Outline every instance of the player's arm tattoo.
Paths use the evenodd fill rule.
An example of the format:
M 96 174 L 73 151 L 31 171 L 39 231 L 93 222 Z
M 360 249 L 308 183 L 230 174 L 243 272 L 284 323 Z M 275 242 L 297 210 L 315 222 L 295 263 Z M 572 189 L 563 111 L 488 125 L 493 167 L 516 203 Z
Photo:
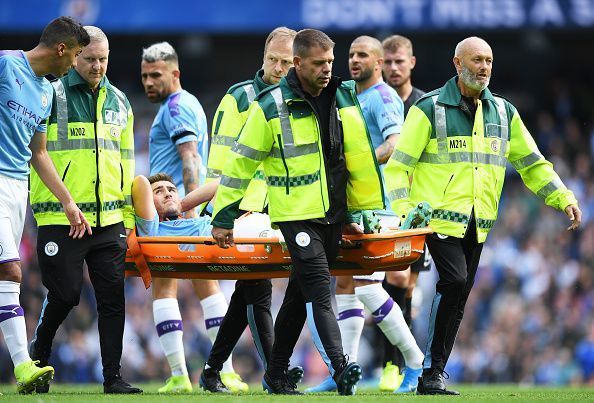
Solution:
M 398 135 L 399 134 L 392 134 L 381 144 L 375 150 L 376 157 L 378 164 L 383 164 L 387 162 L 392 154 Z
M 190 141 L 178 145 L 177 147 L 178 153 L 182 162 L 182 174 L 184 187 L 186 195 L 199 186 L 199 172 L 201 161 L 197 151 L 196 141 Z

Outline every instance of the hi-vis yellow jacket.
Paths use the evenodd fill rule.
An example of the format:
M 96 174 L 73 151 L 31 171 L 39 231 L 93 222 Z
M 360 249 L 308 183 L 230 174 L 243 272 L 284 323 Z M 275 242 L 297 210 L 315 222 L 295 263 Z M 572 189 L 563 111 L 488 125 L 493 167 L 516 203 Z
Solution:
M 227 92 L 219 104 L 212 127 L 213 127 L 210 153 L 208 158 L 207 183 L 221 176 L 224 167 L 229 159 L 229 152 L 247 119 L 249 106 L 260 92 L 270 85 L 262 80 L 263 70 L 259 70 L 256 74 L 254 79 L 235 84 Z M 254 175 L 239 206 L 242 211 L 262 211 L 265 207 L 267 196 L 266 183 L 261 165 Z
M 109 83 L 107 76 L 103 78 L 96 93 L 91 92 L 86 81 L 72 68 L 67 76 L 52 83 L 55 89 L 55 95 L 51 115 L 48 120 L 47 131 L 47 150 L 58 172 L 69 191 L 91 226 L 106 226 L 121 222 L 129 229 L 134 229 L 134 215 L 131 198 L 131 185 L 134 174 L 133 112 L 126 96 L 118 89 Z M 31 206 L 38 225 L 70 225 L 61 204 L 43 183 L 35 171 L 31 168 L 30 183 L 31 189 L 30 198 Z
M 394 211 L 403 218 L 418 202 L 427 200 L 434 210 L 430 226 L 438 233 L 460 238 L 464 237 L 472 212 L 476 221 L 478 242 L 484 242 L 497 217 L 499 202 L 504 180 L 507 160 L 518 171 L 527 187 L 543 199 L 546 204 L 563 211 L 569 204 L 578 204 L 573 193 L 567 189 L 553 169 L 552 164 L 542 156 L 514 106 L 507 100 L 491 93 L 487 87 L 477 102 L 477 110 L 473 121 L 469 112 L 461 109 L 461 95 L 455 76 L 441 88 L 425 95 L 410 109 L 394 151 L 384 171 L 388 192 L 388 198 Z M 409 175 L 414 177 L 409 187 Z
M 250 107 L 247 120 L 233 148 L 223 172 L 215 203 L 213 226 L 231 229 L 241 199 L 257 168 L 262 162 L 268 187 L 269 213 L 272 222 L 296 221 L 324 217 L 330 207 L 320 128 L 316 116 L 309 103 L 295 94 L 284 77 L 279 84 L 262 91 Z M 383 209 L 383 189 L 379 170 L 369 135 L 352 84 L 342 83 L 336 91 L 336 112 L 342 123 L 344 139 L 344 152 L 348 174 L 347 193 L 347 207 L 351 210 Z

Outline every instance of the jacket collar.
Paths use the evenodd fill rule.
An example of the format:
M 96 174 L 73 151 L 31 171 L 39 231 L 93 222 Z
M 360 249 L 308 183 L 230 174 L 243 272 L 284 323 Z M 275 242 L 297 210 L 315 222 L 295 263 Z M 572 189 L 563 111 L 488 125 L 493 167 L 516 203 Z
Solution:
M 300 82 L 297 76 L 295 68 L 291 68 L 286 76 L 282 78 L 279 84 L 283 93 L 283 97 L 286 103 L 295 99 L 305 99 L 305 94 L 303 90 Z M 337 76 L 332 76 L 328 85 L 322 91 L 330 91 L 334 94 L 342 82 L 341 78 Z
M 253 85 L 255 89 L 256 94 L 258 94 L 268 87 L 272 85 L 271 84 L 267 84 L 263 79 L 263 75 L 264 73 L 263 69 L 260 69 L 256 74 L 253 81 Z
M 88 89 L 88 83 L 80 75 L 74 68 L 71 68 L 66 76 L 66 80 L 69 86 L 71 87 L 79 85 L 85 85 Z M 109 81 L 105 75 L 101 80 L 98 87 L 99 88 L 107 87 L 109 85 Z
M 457 84 L 458 76 L 455 76 L 446 82 L 446 83 L 441 89 L 438 98 L 439 103 L 453 106 L 457 106 L 460 104 L 462 95 L 459 88 Z M 480 97 L 481 101 L 487 100 L 495 102 L 494 98 L 488 87 L 481 92 Z

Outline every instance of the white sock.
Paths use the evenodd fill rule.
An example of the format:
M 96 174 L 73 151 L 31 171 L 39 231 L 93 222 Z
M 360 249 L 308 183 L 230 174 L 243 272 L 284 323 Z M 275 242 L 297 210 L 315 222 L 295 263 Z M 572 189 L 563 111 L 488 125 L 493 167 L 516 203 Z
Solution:
M 418 369 L 422 367 L 422 361 L 424 357 L 403 317 L 401 310 L 384 289 L 380 283 L 355 288 L 355 292 L 357 296 L 372 313 L 375 321 L 378 326 L 393 345 L 397 346 L 402 353 L 407 366 L 413 369 Z
M 218 292 L 200 301 L 202 307 L 205 324 L 208 336 L 212 343 L 214 343 L 223 319 L 227 311 L 228 307 L 226 298 L 222 292 Z M 223 364 L 221 372 L 223 373 L 230 372 L 234 372 L 232 365 L 232 353 L 227 360 Z
M 26 326 L 23 309 L 20 305 L 19 297 L 20 291 L 20 283 L 9 281 L 0 281 L 0 329 L 2 333 L 12 360 L 15 367 L 23 363 L 31 360 L 27 348 L 27 339 Z
M 337 320 L 341 335 L 342 343 L 343 353 L 349 355 L 349 362 L 356 362 L 358 357 L 358 351 L 361 334 L 363 329 L 365 320 L 364 313 L 364 304 L 359 300 L 355 294 L 337 294 L 336 299 L 338 315 Z
M 160 343 L 170 366 L 172 372 L 172 376 L 184 375 L 188 374 L 185 358 L 183 342 L 183 326 L 177 298 L 161 298 L 153 301 L 153 311 L 154 321 L 159 337 Z

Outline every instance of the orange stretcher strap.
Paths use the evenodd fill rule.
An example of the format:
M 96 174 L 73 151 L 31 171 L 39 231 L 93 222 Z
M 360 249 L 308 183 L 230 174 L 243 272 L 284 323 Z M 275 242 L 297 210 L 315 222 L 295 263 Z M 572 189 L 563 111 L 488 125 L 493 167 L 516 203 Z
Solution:
M 145 287 L 147 289 L 151 286 L 152 280 L 151 272 L 145 257 L 141 250 L 139 243 L 137 238 L 135 229 L 133 229 L 127 239 L 128 250 L 134 261 L 142 279 Z

